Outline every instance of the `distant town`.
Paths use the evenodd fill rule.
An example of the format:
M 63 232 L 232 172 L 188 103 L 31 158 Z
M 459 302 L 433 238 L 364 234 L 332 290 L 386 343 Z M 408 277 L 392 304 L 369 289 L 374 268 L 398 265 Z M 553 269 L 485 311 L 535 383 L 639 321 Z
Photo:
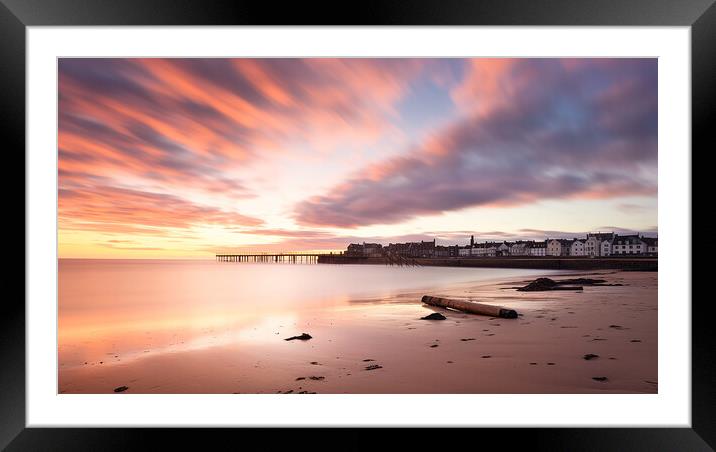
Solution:
M 478 244 L 472 235 L 469 245 L 436 245 L 436 240 L 400 243 L 391 243 L 386 246 L 378 243 L 351 243 L 345 252 L 344 256 L 367 257 L 375 257 L 396 256 L 416 258 L 424 258 L 471 257 L 480 258 L 517 256 L 528 257 L 567 256 L 597 257 L 620 256 L 658 256 L 658 237 L 646 237 L 640 234 L 626 235 L 600 233 L 588 233 L 585 238 L 532 240 L 504 241 L 486 241 Z

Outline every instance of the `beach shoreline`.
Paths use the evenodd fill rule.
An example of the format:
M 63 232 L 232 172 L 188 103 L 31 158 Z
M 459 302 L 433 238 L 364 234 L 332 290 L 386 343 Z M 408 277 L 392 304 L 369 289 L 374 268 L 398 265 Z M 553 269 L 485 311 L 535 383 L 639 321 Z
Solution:
M 518 292 L 513 288 L 535 278 L 501 278 L 432 289 L 406 290 L 394 295 L 353 299 L 341 306 L 314 307 L 293 318 L 268 321 L 246 331 L 211 331 L 195 346 L 130 356 L 113 355 L 101 364 L 59 365 L 59 393 L 108 393 L 126 385 L 125 393 L 533 393 L 658 393 L 657 348 L 657 272 L 601 271 L 548 273 L 550 278 L 559 279 L 590 275 L 618 286 L 586 286 L 582 291 Z M 422 305 L 421 295 L 434 295 L 494 304 L 517 310 L 521 314 L 516 320 L 486 317 Z M 447 319 L 438 321 L 419 319 L 433 312 L 441 312 Z M 283 340 L 303 332 L 313 336 L 308 340 Z

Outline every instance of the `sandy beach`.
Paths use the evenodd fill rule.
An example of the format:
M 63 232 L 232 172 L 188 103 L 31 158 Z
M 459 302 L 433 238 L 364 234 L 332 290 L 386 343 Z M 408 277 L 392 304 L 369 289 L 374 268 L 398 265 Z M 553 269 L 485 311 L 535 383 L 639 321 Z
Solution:
M 59 393 L 109 393 L 126 385 L 122 393 L 567 393 L 657 393 L 657 272 L 592 271 L 549 274 L 555 280 L 584 276 L 604 279 L 616 286 L 585 286 L 583 291 L 518 292 L 513 288 L 534 280 L 515 278 L 458 284 L 432 290 L 408 291 L 385 297 L 354 299 L 340 306 L 317 306 L 290 317 L 271 316 L 247 329 L 227 328 L 175 334 L 162 349 L 150 347 L 140 353 L 127 354 L 111 349 L 101 353 L 106 357 L 79 362 L 70 350 L 60 350 Z M 520 312 L 517 319 L 492 318 L 422 305 L 420 296 L 427 294 L 477 301 L 509 307 Z M 447 320 L 419 320 L 432 312 L 441 312 Z M 302 333 L 311 334 L 311 340 L 283 340 Z

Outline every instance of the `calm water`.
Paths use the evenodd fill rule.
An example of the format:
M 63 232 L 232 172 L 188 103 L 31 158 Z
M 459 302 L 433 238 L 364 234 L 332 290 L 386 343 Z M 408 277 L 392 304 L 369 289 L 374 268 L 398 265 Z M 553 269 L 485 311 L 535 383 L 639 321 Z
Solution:
M 545 274 L 536 270 L 428 267 L 407 268 L 363 265 L 321 265 L 222 263 L 212 261 L 142 260 L 64 260 L 59 261 L 59 360 L 61 366 L 77 365 L 109 355 L 129 356 L 181 347 L 202 347 L 201 336 L 230 331 L 229 338 L 241 337 L 242 331 L 260 328 L 274 328 L 281 323 L 289 323 L 294 314 L 314 309 L 350 308 L 356 302 L 390 297 L 410 290 L 445 287 L 452 284 Z

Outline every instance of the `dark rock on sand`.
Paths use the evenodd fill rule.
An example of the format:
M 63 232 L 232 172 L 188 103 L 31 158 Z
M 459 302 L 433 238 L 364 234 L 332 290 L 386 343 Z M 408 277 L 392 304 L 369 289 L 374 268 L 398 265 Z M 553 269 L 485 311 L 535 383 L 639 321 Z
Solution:
M 439 313 L 433 313 L 429 315 L 424 317 L 419 318 L 422 320 L 446 320 L 446 317 L 443 315 Z
M 584 360 L 591 360 L 599 357 L 599 355 L 590 353 L 586 354 L 583 357 Z
M 519 291 L 540 291 L 563 290 L 583 290 L 583 288 L 579 286 L 570 286 L 564 285 L 559 282 L 553 280 L 549 278 L 537 278 L 537 279 L 522 287 L 517 289 Z
M 439 346 L 438 344 L 434 344 L 429 346 L 432 348 L 435 348 Z
M 474 338 L 463 338 L 459 340 L 463 341 L 472 341 L 477 339 Z
M 317 381 L 321 381 L 325 379 L 325 377 L 323 376 L 310 376 L 309 379 Z
M 374 359 L 364 359 L 363 362 L 370 362 L 375 361 Z
M 307 378 L 305 377 L 298 377 L 297 376 L 296 381 L 304 380 Z
M 306 333 L 302 333 L 302 334 L 298 336 L 293 336 L 285 339 L 283 339 L 287 341 L 296 340 L 307 340 L 312 339 L 312 336 Z
M 365 370 L 373 370 L 382 368 L 382 366 L 375 364 L 377 365 L 370 365 L 365 367 Z
M 123 392 L 129 389 L 127 386 L 120 386 L 116 388 L 115 387 L 113 391 L 116 393 Z
M 603 382 L 608 381 L 608 378 L 606 377 L 592 377 L 592 379 L 596 381 Z

